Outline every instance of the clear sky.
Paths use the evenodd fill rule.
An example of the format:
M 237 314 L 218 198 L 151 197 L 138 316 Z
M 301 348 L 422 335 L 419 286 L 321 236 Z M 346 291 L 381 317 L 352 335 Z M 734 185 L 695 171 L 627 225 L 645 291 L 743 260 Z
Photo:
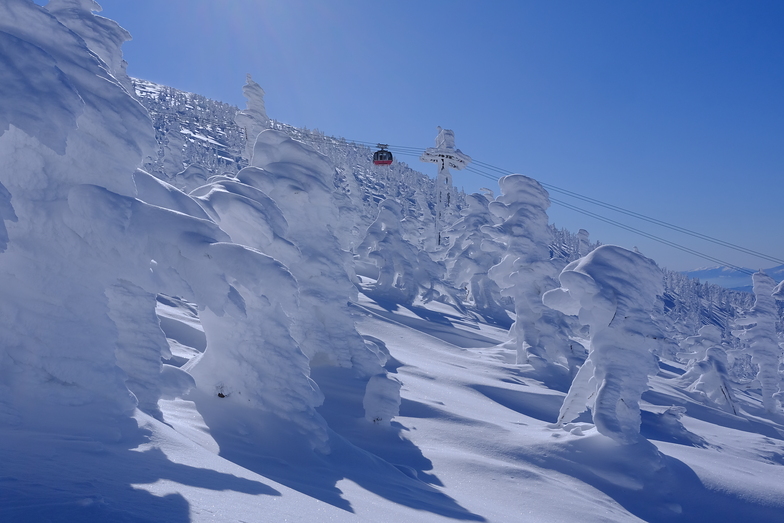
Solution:
M 438 125 L 455 130 L 457 146 L 474 159 L 769 255 L 784 260 L 784 1 L 555 1 L 399 0 L 383 2 L 364 0 L 99 0 L 106 16 L 117 21 L 135 36 L 124 48 L 129 74 L 245 107 L 241 91 L 247 72 L 265 89 L 267 113 L 271 118 L 350 139 L 424 148 L 432 146 Z M 585 227 L 593 240 L 634 247 L 670 269 L 688 269 L 716 264 L 681 252 L 554 204 L 549 213 L 553 223 L 574 231 Z M 780 265 L 729 250 L 552 192 L 553 197 L 732 263 L 757 269 Z M 473 173 L 454 172 L 455 184 L 469 192 L 496 184 Z M 434 168 L 411 157 L 398 158 L 434 177 Z

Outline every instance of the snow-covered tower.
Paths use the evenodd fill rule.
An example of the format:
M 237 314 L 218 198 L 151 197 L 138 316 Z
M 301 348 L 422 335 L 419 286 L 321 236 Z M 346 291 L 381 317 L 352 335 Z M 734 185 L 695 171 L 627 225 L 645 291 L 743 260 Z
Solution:
M 442 129 L 439 125 L 435 148 L 427 148 L 419 159 L 424 162 L 436 163 L 439 169 L 436 182 L 436 230 L 438 237 L 438 246 L 442 243 L 442 233 L 445 227 L 452 224 L 456 194 L 449 168 L 460 170 L 464 169 L 471 161 L 470 157 L 455 148 L 454 131 L 446 129 Z

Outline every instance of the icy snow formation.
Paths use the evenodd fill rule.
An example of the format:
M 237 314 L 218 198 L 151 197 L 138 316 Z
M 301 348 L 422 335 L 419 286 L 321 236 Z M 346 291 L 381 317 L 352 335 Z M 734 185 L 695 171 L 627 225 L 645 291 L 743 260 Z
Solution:
M 123 59 L 121 48 L 124 42 L 131 40 L 131 35 L 115 21 L 99 16 L 95 16 L 91 13 L 103 11 L 101 6 L 94 0 L 50 0 L 44 8 L 51 13 L 64 25 L 85 40 L 88 48 L 97 55 L 106 65 L 109 71 L 128 93 L 134 93 L 131 81 L 126 72 L 127 64 Z
M 0 34 L 10 60 L 26 60 L 25 67 L 5 59 L 6 85 L 34 85 L 3 98 L 0 113 L 10 123 L 0 138 L 0 154 L 11 168 L 2 171 L 2 207 L 8 230 L 8 245 L 0 260 L 0 309 L 0 370 L 3 389 L 1 415 L 8 420 L 30 426 L 52 426 L 62 433 L 102 430 L 111 438 L 136 406 L 157 417 L 159 398 L 184 393 L 194 381 L 181 370 L 160 363 L 171 354 L 155 313 L 157 293 L 182 296 L 200 305 L 208 346 L 204 356 L 190 369 L 200 390 L 290 419 L 321 448 L 327 440 L 326 424 L 314 410 L 323 398 L 309 376 L 308 361 L 290 335 L 290 318 L 297 310 L 297 285 L 283 264 L 257 251 L 234 243 L 190 197 L 138 170 L 146 152 L 154 149 L 153 132 L 147 113 L 108 72 L 105 64 L 73 33 L 44 10 L 21 0 L 0 4 Z M 59 105 L 40 120 L 36 98 L 43 91 L 45 101 Z M 68 16 L 93 17 L 89 10 L 74 9 Z M 71 26 L 90 29 L 90 23 L 71 20 Z M 33 34 L 24 29 L 36 26 L 47 29 Z
M 376 281 L 372 287 L 376 295 L 411 305 L 417 297 L 432 299 L 437 293 L 434 286 L 443 276 L 443 267 L 432 260 L 425 251 L 419 250 L 405 240 L 402 234 L 402 206 L 392 199 L 386 199 L 379 204 L 378 218 L 368 227 L 363 241 L 357 248 L 359 260 L 374 265 L 378 272 L 372 275 Z
M 745 342 L 747 349 L 751 354 L 753 363 L 757 364 L 759 368 L 756 378 L 762 390 L 762 399 L 765 410 L 772 413 L 778 411 L 781 398 L 780 389 L 781 379 L 779 368 L 782 351 L 777 338 L 776 323 L 779 319 L 777 305 L 773 295 L 776 282 L 765 273 L 761 271 L 753 274 L 753 286 L 755 298 L 754 305 L 745 318 L 736 319 L 736 326 L 745 328 L 732 332 Z
M 247 74 L 247 84 L 243 88 L 243 93 L 247 101 L 247 106 L 245 110 L 238 112 L 235 121 L 238 125 L 244 129 L 246 141 L 244 158 L 249 161 L 253 155 L 253 151 L 256 139 L 261 132 L 269 128 L 269 119 L 267 116 L 264 103 L 264 92 L 260 85 L 251 79 L 251 75 Z
M 682 359 L 692 362 L 704 359 L 708 350 L 713 347 L 721 346 L 722 342 L 722 332 L 716 325 L 705 325 L 699 329 L 698 335 L 688 337 L 680 342 L 681 351 L 677 356 Z
M 85 186 L 131 196 L 136 193 L 131 175 L 146 151 L 152 151 L 154 143 L 148 114 L 111 75 L 106 65 L 90 52 L 83 41 L 43 9 L 23 0 L 10 0 L 0 4 L 0 76 L 3 80 L 0 96 L 0 156 L 4 161 L 0 182 L 8 191 L 17 222 L 8 221 L 8 210 L 3 206 L 8 238 L 7 251 L 0 256 L 0 376 L 3 389 L 1 415 L 5 420 L 37 426 L 58 426 L 62 432 L 80 432 L 84 418 L 112 419 L 129 414 L 137 403 L 126 387 L 124 374 L 116 364 L 114 353 L 118 338 L 117 328 L 108 315 L 110 307 L 104 291 L 122 275 L 108 263 L 102 251 L 110 245 L 96 245 L 82 237 L 72 224 L 78 220 L 72 205 L 74 192 Z M 105 218 L 121 222 L 124 209 L 114 209 Z M 113 437 L 112 423 L 106 423 L 106 436 Z M 67 405 L 71 414 L 61 415 Z
M 446 254 L 446 262 L 448 269 L 448 280 L 459 289 L 466 289 L 466 300 L 472 302 L 478 311 L 490 319 L 502 325 L 509 324 L 509 316 L 502 302 L 501 291 L 497 284 L 488 276 L 488 270 L 500 261 L 500 255 L 496 252 L 490 252 L 482 249 L 482 243 L 490 239 L 486 233 L 482 232 L 482 227 L 496 225 L 497 219 L 489 210 L 490 199 L 486 194 L 474 193 L 466 197 L 467 207 L 463 209 L 461 218 L 446 232 L 451 244 Z
M 372 344 L 366 344 L 355 328 L 348 303 L 356 300 L 357 291 L 352 282 L 353 268 L 349 254 L 342 250 L 333 232 L 340 219 L 335 202 L 335 192 L 332 184 L 335 168 L 326 157 L 301 142 L 292 139 L 280 131 L 266 130 L 257 137 L 251 165 L 238 173 L 237 180 L 264 193 L 277 203 L 287 224 L 287 233 L 297 249 L 277 249 L 276 254 L 291 270 L 298 282 L 300 301 L 292 329 L 293 336 L 309 359 L 311 367 L 321 365 L 332 365 L 354 369 L 365 380 L 373 376 L 387 376 L 383 367 L 387 357 L 378 352 Z M 383 389 L 398 397 L 400 388 L 388 387 Z
M 640 398 L 647 389 L 649 377 L 658 371 L 658 363 L 651 352 L 660 342 L 662 335 L 650 317 L 656 297 L 662 293 L 662 273 L 653 261 L 621 247 L 606 245 L 596 249 L 586 256 L 567 265 L 559 276 L 561 287 L 547 292 L 542 299 L 545 304 L 566 314 L 577 315 L 580 322 L 590 327 L 590 345 L 588 357 L 574 379 L 558 416 L 558 424 L 569 423 L 589 406 L 598 431 L 622 443 L 635 443 L 640 437 Z
M 552 240 L 552 232 L 548 225 L 547 209 L 550 205 L 549 195 L 536 180 L 519 174 L 502 177 L 498 182 L 502 192 L 489 206 L 490 212 L 496 216 L 500 224 L 481 226 L 481 231 L 493 238 L 483 243 L 482 249 L 500 254 L 501 261 L 489 269 L 488 275 L 500 286 L 502 295 L 512 297 L 515 305 L 515 321 L 510 330 L 517 352 L 517 362 L 539 365 L 544 361 L 554 362 L 570 352 L 571 342 L 562 331 L 566 324 L 557 312 L 551 311 L 542 305 L 542 293 L 557 286 L 555 281 L 556 267 L 550 259 L 550 244 Z

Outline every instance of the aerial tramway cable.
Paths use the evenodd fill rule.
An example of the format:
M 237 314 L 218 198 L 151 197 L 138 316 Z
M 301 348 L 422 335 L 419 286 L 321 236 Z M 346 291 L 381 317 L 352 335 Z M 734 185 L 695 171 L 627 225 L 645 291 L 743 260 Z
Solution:
M 719 239 L 676 225 L 654 218 L 611 204 L 545 183 L 540 182 L 543 187 L 551 191 L 558 192 L 632 217 L 685 234 L 722 246 L 764 259 L 779 264 L 784 264 L 784 260 L 774 257 Z M 511 172 L 500 169 L 485 163 L 474 160 L 475 164 L 484 166 L 505 174 L 512 174 Z
M 744 274 L 750 275 L 754 272 L 731 263 L 660 237 L 592 212 L 554 198 L 550 197 L 551 202 L 569 209 L 628 231 L 679 250 L 728 267 Z M 497 180 L 493 175 L 474 170 L 475 174 L 478 174 L 487 178 Z
M 593 198 L 546 183 L 540 182 L 543 187 L 549 191 L 560 193 L 646 222 L 694 237 L 733 250 L 775 263 L 784 264 L 784 260 L 771 256 L 710 236 L 633 211 Z M 620 222 L 574 205 L 551 197 L 551 202 L 590 217 L 679 250 L 734 269 L 745 274 L 754 274 L 752 271 L 720 259 L 630 226 Z M 499 174 L 492 174 L 471 166 L 467 167 L 466 170 L 478 175 L 497 182 L 501 176 L 514 174 L 510 171 L 473 159 L 472 163 L 485 169 Z M 399 155 L 419 157 L 422 149 L 412 147 L 386 144 L 385 148 Z M 333 145 L 344 145 L 348 146 L 355 144 L 367 147 L 376 147 L 375 143 L 356 140 L 330 140 Z

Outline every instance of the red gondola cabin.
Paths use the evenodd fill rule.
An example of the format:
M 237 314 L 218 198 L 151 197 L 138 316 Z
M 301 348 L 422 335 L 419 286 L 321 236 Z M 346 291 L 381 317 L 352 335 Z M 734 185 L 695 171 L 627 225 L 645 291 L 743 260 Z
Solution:
M 373 163 L 376 165 L 390 165 L 393 160 L 393 156 L 391 152 L 385 149 L 389 146 L 385 144 L 377 144 L 380 149 L 373 154 Z

